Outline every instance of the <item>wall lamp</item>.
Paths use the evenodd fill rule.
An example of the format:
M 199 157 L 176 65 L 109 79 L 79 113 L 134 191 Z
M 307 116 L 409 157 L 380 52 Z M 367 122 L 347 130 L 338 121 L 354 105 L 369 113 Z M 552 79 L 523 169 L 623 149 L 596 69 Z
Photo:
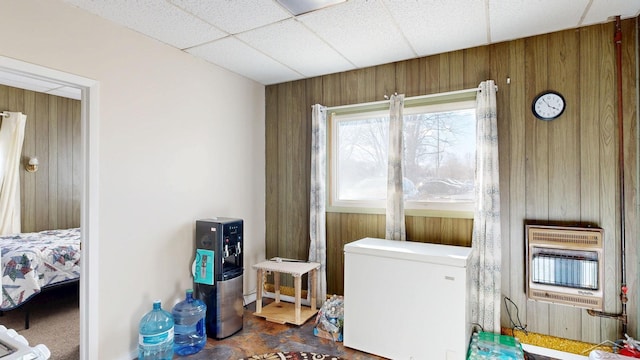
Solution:
M 37 158 L 38 157 L 33 156 L 28 158 L 28 162 L 25 165 L 25 167 L 26 171 L 31 172 L 36 172 L 38 169 L 39 162 Z

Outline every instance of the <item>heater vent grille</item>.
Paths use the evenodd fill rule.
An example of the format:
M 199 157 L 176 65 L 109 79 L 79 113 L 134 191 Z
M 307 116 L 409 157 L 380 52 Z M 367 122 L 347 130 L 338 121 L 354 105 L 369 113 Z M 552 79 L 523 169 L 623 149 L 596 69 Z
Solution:
M 542 244 L 568 245 L 572 246 L 601 247 L 602 237 L 600 232 L 588 231 L 592 228 L 585 228 L 589 230 L 566 230 L 547 228 L 532 228 L 530 231 L 530 242 Z
M 545 300 L 551 302 L 564 304 L 569 305 L 574 305 L 580 304 L 585 305 L 589 308 L 601 308 L 602 306 L 601 299 L 589 296 L 579 296 L 569 295 L 551 292 L 540 291 L 532 290 L 532 296 L 540 300 Z
M 603 232 L 602 228 L 586 227 L 570 227 L 527 225 L 526 230 L 527 247 L 526 245 L 527 293 L 529 299 L 564 305 L 574 306 L 597 310 L 603 310 L 603 294 L 602 287 L 604 265 L 603 260 Z

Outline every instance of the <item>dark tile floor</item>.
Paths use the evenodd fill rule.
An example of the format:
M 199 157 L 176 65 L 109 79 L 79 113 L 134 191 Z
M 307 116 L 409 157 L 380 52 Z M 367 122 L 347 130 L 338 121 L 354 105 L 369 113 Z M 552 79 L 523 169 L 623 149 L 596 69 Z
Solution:
M 267 321 L 263 318 L 253 315 L 255 308 L 255 302 L 245 307 L 243 329 L 228 338 L 219 340 L 209 338 L 204 349 L 196 354 L 180 358 L 188 360 L 233 360 L 271 352 L 312 352 L 331 355 L 351 360 L 384 360 L 385 358 L 358 351 L 345 347 L 342 342 L 336 342 L 313 335 L 314 318 L 308 320 L 305 324 L 298 326 L 286 324 L 282 325 Z M 537 355 L 529 355 L 528 360 L 555 360 Z M 265 304 L 270 303 L 271 299 L 264 299 Z
M 380 360 L 385 358 L 357 351 L 343 346 L 342 342 L 336 342 L 313 335 L 314 318 L 309 319 L 305 324 L 298 326 L 287 324 L 283 325 L 267 321 L 263 318 L 252 315 L 255 310 L 255 302 L 245 307 L 243 329 L 228 338 L 219 340 L 209 338 L 204 349 L 196 354 L 180 358 L 187 360 L 233 360 L 271 352 L 312 352 L 338 356 L 344 359 L 363 360 Z M 270 303 L 271 299 L 263 299 L 265 304 Z

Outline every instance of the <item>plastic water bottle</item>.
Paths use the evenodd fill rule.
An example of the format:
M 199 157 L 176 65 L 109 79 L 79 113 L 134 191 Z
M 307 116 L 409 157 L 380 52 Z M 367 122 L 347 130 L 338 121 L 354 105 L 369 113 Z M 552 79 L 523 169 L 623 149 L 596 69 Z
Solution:
M 194 299 L 193 294 L 193 289 L 187 290 L 185 299 L 174 306 L 172 310 L 172 314 L 174 318 L 175 324 L 174 352 L 178 355 L 182 356 L 194 354 L 203 349 L 207 340 L 205 322 L 206 310 L 207 308 L 205 303 L 198 299 Z
M 162 309 L 160 300 L 155 300 L 151 311 L 144 315 L 140 322 L 139 333 L 138 360 L 171 360 L 173 357 L 174 331 L 174 322 L 172 314 Z

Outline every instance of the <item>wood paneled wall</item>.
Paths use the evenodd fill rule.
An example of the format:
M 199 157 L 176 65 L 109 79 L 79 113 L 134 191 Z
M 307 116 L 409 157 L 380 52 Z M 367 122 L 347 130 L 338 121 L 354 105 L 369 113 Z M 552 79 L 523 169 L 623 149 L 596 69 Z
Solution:
M 619 321 L 589 316 L 583 309 L 527 301 L 524 289 L 524 223 L 530 221 L 595 224 L 605 230 L 605 294 L 606 312 L 620 312 L 620 188 L 618 178 L 618 129 L 616 117 L 614 26 L 608 23 L 341 73 L 274 85 L 266 87 L 266 255 L 306 259 L 308 255 L 311 106 L 316 103 L 333 106 L 382 100 L 384 95 L 396 92 L 414 96 L 476 87 L 483 80 L 494 79 L 499 88 L 497 95 L 500 151 L 502 240 L 503 263 L 502 293 L 518 307 L 520 318 L 529 331 L 595 343 L 621 338 Z M 623 20 L 623 64 L 625 211 L 627 282 L 629 289 L 629 334 L 638 338 L 638 273 L 637 148 L 636 35 L 637 19 Z M 343 293 L 343 245 L 363 237 L 384 237 L 384 215 L 328 213 L 327 218 L 327 276 L 329 293 Z M 472 220 L 406 216 L 408 240 L 471 246 Z M 531 113 L 531 101 L 538 93 L 549 89 L 559 91 L 567 101 L 567 109 L 560 119 L 549 122 L 537 120 Z M 502 307 L 502 326 L 511 326 L 507 313 Z M 385 288 L 381 283 L 381 297 Z
M 0 111 L 8 111 L 21 112 L 27 116 L 20 171 L 22 232 L 27 232 L 76 227 L 80 227 L 81 181 L 80 101 L 76 100 L 2 85 L 0 85 Z M 36 156 L 39 161 L 38 171 L 33 173 L 26 172 L 24 165 L 30 156 Z

